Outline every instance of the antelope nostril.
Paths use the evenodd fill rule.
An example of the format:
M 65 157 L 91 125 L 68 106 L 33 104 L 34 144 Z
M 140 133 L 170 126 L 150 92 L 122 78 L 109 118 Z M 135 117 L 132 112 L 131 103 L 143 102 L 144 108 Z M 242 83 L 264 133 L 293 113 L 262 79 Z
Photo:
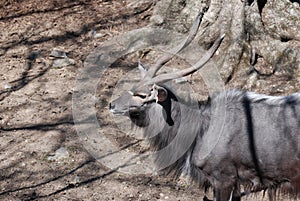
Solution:
M 109 104 L 109 109 L 114 109 L 116 107 L 110 103 Z

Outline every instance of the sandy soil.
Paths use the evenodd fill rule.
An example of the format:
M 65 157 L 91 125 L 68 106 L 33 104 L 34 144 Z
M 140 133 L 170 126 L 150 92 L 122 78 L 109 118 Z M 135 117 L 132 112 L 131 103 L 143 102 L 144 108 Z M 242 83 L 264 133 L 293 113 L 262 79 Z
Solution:
M 106 168 L 94 159 L 84 148 L 75 130 L 72 115 L 72 98 L 74 82 L 88 54 L 106 40 L 124 32 L 142 27 L 148 24 L 153 8 L 153 2 L 134 4 L 128 1 L 43 1 L 29 0 L 31 1 L 5 1 L 1 2 L 0 23 L 1 30 L 0 37 L 0 100 L 0 124 L 0 148 L 0 200 L 160 200 L 192 200 L 196 197 L 201 197 L 201 191 L 190 189 L 168 179 L 143 175 L 138 176 L 124 175 Z M 67 57 L 75 61 L 74 65 L 55 67 L 52 64 L 55 58 L 51 57 L 51 52 L 56 49 L 66 52 Z M 63 147 L 62 157 L 57 157 L 56 151 Z M 106 87 L 103 84 L 105 91 L 112 91 Z
M 74 83 L 89 53 L 109 39 L 124 32 L 146 26 L 152 13 L 154 5 L 153 1 L 145 1 L 135 4 L 130 0 L 118 1 L 102 0 L 58 1 L 44 1 L 30 0 L 26 1 L 8 0 L 0 3 L 0 114 L 0 200 L 148 200 L 202 200 L 204 193 L 196 187 L 187 183 L 184 179 L 174 181 L 170 178 L 150 175 L 130 175 L 111 170 L 93 158 L 83 145 L 82 139 L 78 137 L 73 120 L 72 107 L 72 97 L 74 93 Z M 113 118 L 108 112 L 108 102 L 119 77 L 133 67 L 131 63 L 122 68 L 122 62 L 106 72 L 105 77 L 98 85 L 97 94 L 97 117 L 105 127 L 105 131 L 121 146 L 131 143 L 133 139 L 122 136 L 116 137 L 117 128 L 113 123 Z M 61 57 L 66 58 L 70 65 L 63 66 L 54 64 Z M 58 49 L 63 55 L 56 55 Z M 251 197 L 246 200 L 259 199 Z

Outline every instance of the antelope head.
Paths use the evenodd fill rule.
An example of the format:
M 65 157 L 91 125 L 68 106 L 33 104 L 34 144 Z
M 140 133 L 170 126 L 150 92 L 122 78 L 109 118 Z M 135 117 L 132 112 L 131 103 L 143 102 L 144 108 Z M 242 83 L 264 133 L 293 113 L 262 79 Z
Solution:
M 141 80 L 136 84 L 129 90 L 125 92 L 117 99 L 112 101 L 109 106 L 110 110 L 113 114 L 121 114 L 129 116 L 134 123 L 138 126 L 144 127 L 147 121 L 143 121 L 147 116 L 147 110 L 153 103 L 163 105 L 167 103 L 170 98 L 170 94 L 168 89 L 163 86 L 164 83 L 174 79 L 180 78 L 186 76 L 195 72 L 205 65 L 214 54 L 218 48 L 221 42 L 224 37 L 224 34 L 217 39 L 209 50 L 205 52 L 201 59 L 194 65 L 186 69 L 180 70 L 176 72 L 162 74 L 156 75 L 160 68 L 161 68 L 179 52 L 184 48 L 192 41 L 196 34 L 199 27 L 200 23 L 203 13 L 200 12 L 197 17 L 193 25 L 187 38 L 178 46 L 172 49 L 170 54 L 166 54 L 159 58 L 155 64 L 148 71 L 139 61 L 138 67 L 140 71 L 141 76 Z

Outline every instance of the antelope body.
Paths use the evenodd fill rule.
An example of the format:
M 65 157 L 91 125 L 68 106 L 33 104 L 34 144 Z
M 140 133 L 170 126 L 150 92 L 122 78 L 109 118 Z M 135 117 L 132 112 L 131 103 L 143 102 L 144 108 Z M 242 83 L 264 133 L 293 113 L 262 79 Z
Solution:
M 189 68 L 173 73 L 156 75 L 157 71 L 173 56 L 167 55 L 160 59 L 155 66 L 147 71 L 140 62 L 139 67 L 142 77 L 140 82 L 120 97 L 110 103 L 111 113 L 128 115 L 133 123 L 140 127 L 144 127 L 144 135 L 149 138 L 151 146 L 157 150 L 163 149 L 171 144 L 169 151 L 157 155 L 156 165 L 170 173 L 174 172 L 176 177 L 183 173 L 188 175 L 206 189 L 212 186 L 215 201 L 241 200 L 242 196 L 248 192 L 268 190 L 271 201 L 276 194 L 276 189 L 280 189 L 296 196 L 300 190 L 300 93 L 296 93 L 289 96 L 270 96 L 234 90 L 225 91 L 215 94 L 206 102 L 198 102 L 197 107 L 192 107 L 179 99 L 176 93 L 165 85 L 167 81 L 191 74 L 199 69 L 211 58 L 221 42 L 224 36 L 221 36 L 197 64 Z M 191 41 L 190 37 L 185 42 L 175 49 L 177 53 Z M 195 23 L 189 36 L 193 36 L 198 25 Z M 172 160 L 177 157 L 174 163 L 164 167 L 167 162 Z M 246 189 L 246 193 L 241 193 L 241 185 Z M 200 19 L 200 14 L 196 21 Z M 208 200 L 205 196 L 204 200 Z

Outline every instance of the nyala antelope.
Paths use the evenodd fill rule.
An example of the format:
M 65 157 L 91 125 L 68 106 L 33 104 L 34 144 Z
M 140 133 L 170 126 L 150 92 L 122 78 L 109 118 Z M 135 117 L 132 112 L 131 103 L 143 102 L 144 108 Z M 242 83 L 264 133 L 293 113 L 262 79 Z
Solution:
M 175 91 L 171 90 L 166 84 L 169 81 L 189 75 L 197 71 L 207 63 L 221 44 L 224 35 L 221 35 L 212 46 L 195 65 L 186 69 L 164 74 L 157 74 L 160 68 L 172 58 L 174 54 L 167 54 L 158 59 L 155 65 L 147 70 L 140 62 L 138 66 L 141 74 L 141 80 L 118 98 L 110 103 L 110 109 L 113 114 L 126 114 L 136 126 L 144 128 L 144 135 L 149 138 L 150 144 L 155 150 L 162 150 L 171 144 L 171 148 L 167 151 L 157 155 L 156 165 L 163 168 L 166 172 L 171 173 L 176 177 L 185 174 L 205 189 L 212 188 L 214 195 L 213 201 L 238 201 L 246 194 L 263 190 L 268 190 L 270 200 L 276 199 L 276 191 L 285 192 L 292 196 L 298 196 L 300 189 L 300 92 L 287 96 L 271 96 L 236 90 L 228 90 L 217 93 L 204 102 L 198 102 L 196 108 L 189 105 L 180 100 Z M 174 49 L 176 53 L 180 51 L 192 41 L 198 29 L 203 14 L 201 12 L 197 17 L 186 40 Z M 177 157 L 174 163 L 165 167 L 163 166 L 175 157 Z M 205 196 L 203 200 L 210 200 Z

